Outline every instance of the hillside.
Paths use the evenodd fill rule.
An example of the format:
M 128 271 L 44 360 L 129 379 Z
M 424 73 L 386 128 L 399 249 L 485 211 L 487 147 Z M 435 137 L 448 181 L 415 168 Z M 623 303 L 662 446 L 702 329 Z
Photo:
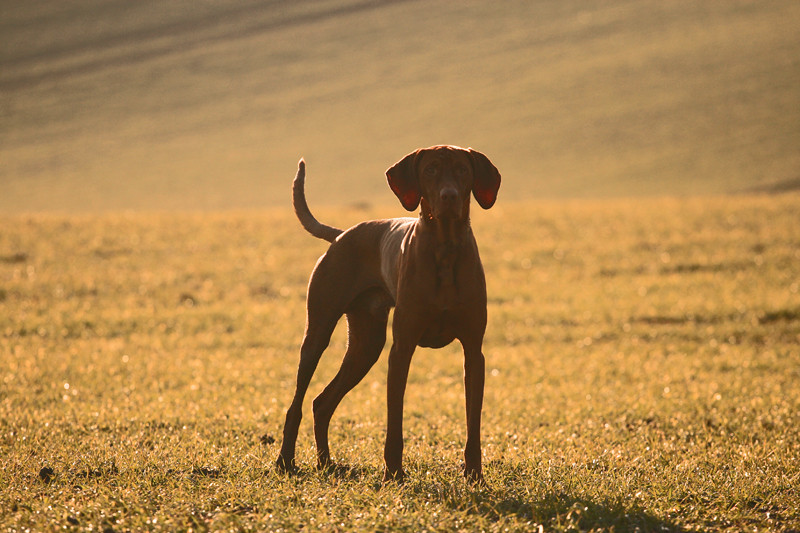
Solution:
M 489 155 L 505 176 L 501 199 L 714 194 L 792 189 L 800 186 L 800 32 L 800 3 L 790 0 L 755 2 L 628 1 L 580 2 L 453 2 L 326 0 L 301 2 L 79 1 L 46 0 L 39 2 L 3 2 L 0 13 L 0 212 L 257 208 L 288 203 L 288 186 L 300 155 L 309 162 L 309 194 L 312 204 L 349 204 L 391 200 L 382 176 L 384 169 L 413 148 L 442 142 L 472 146 Z

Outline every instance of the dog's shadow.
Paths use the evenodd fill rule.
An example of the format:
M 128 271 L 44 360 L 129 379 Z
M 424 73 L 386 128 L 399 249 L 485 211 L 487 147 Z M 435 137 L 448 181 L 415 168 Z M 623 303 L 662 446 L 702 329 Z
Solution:
M 410 464 L 404 490 L 430 501 L 460 512 L 480 515 L 492 521 L 508 517 L 543 525 L 544 531 L 555 527 L 566 530 L 595 530 L 681 532 L 686 530 L 675 523 L 647 512 L 640 508 L 612 498 L 607 501 L 599 502 L 561 492 L 552 492 L 539 496 L 532 495 L 517 483 L 476 485 L 457 480 L 450 487 L 443 486 L 441 479 L 422 479 L 417 474 L 430 470 L 423 464 Z M 366 484 L 379 491 L 385 486 L 380 480 L 382 471 L 376 467 L 336 464 L 321 470 L 314 468 L 299 468 L 292 475 L 302 479 L 321 475 L 336 480 Z M 453 468 L 452 475 L 458 475 Z
M 514 495 L 509 495 L 504 488 L 499 490 L 489 490 L 473 499 L 467 508 L 458 502 L 450 507 L 470 514 L 477 513 L 493 521 L 505 517 L 510 517 L 542 525 L 544 530 L 557 529 L 582 531 L 590 530 L 639 531 L 681 532 L 686 530 L 677 524 L 646 512 L 640 509 L 627 507 L 622 503 L 600 503 L 563 493 L 549 493 L 542 497 L 529 499 Z

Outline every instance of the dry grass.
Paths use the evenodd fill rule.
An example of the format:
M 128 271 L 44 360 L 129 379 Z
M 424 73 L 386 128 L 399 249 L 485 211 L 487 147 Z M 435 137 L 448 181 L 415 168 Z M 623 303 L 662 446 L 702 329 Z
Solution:
M 790 0 L 763 2 L 453 2 L 324 0 L 292 3 L 57 1 L 3 3 L 0 26 L 0 387 L 0 531 L 266 530 L 663 531 L 800 531 L 800 349 L 800 198 L 796 194 L 633 200 L 530 201 L 531 197 L 623 197 L 793 190 L 798 188 L 800 3 Z M 288 209 L 288 181 L 301 154 L 309 160 L 309 197 L 322 219 L 344 227 L 363 219 L 402 213 L 399 207 L 371 208 L 389 197 L 380 177 L 386 166 L 416 147 L 442 142 L 473 146 L 489 155 L 504 175 L 498 206 L 474 216 L 490 292 L 484 437 L 486 489 L 467 486 L 459 476 L 464 428 L 461 356 L 455 347 L 415 354 L 405 409 L 407 484 L 380 485 L 385 412 L 385 360 L 347 397 L 331 423 L 332 452 L 344 469 L 316 472 L 309 421 L 300 428 L 298 477 L 282 477 L 272 470 L 285 408 L 292 393 L 308 273 L 324 246 L 304 234 Z M 316 394 L 337 369 L 345 338 L 338 330 L 311 386 Z
M 347 468 L 331 473 L 314 471 L 310 422 L 304 421 L 299 442 L 300 476 L 286 478 L 272 471 L 283 414 L 290 397 L 303 322 L 305 281 L 322 244 L 304 234 L 288 210 L 198 215 L 5 216 L 0 222 L 0 456 L 0 529 L 7 530 L 426 530 L 582 530 L 650 531 L 673 530 L 787 531 L 799 528 L 800 453 L 798 371 L 800 367 L 800 232 L 797 221 L 800 197 L 788 196 L 629 201 L 504 203 L 473 216 L 490 288 L 484 443 L 487 489 L 474 489 L 462 482 L 459 470 L 464 429 L 460 353 L 454 348 L 418 351 L 413 362 L 405 414 L 409 480 L 404 487 L 380 485 L 385 399 L 385 358 L 345 400 L 332 423 L 332 452 Z M 339 331 L 311 387 L 314 396 L 337 369 L 345 338 Z M 340 225 L 402 211 L 390 206 L 379 211 L 320 210 L 320 218 Z

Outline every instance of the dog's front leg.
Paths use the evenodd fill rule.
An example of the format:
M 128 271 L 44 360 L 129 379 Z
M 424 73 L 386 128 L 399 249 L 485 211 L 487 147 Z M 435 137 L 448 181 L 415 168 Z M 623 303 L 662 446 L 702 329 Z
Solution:
M 390 351 L 388 363 L 387 398 L 387 428 L 384 455 L 385 465 L 384 482 L 393 480 L 402 483 L 404 479 L 404 472 L 402 468 L 403 440 L 403 411 L 404 395 L 411 361 L 415 348 L 415 344 L 395 340 Z
M 485 359 L 479 344 L 475 346 L 465 345 L 464 350 L 465 361 L 464 366 L 464 378 L 466 402 L 467 430 L 467 437 L 464 454 L 465 460 L 465 475 L 471 482 L 483 483 L 481 449 L 481 415 L 484 391 L 485 373 Z

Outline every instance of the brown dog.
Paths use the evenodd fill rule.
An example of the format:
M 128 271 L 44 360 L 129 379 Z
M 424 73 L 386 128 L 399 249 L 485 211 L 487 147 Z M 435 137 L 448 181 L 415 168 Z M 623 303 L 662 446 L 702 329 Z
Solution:
M 338 373 L 313 403 L 314 429 L 319 467 L 331 465 L 328 437 L 329 422 L 341 399 L 362 379 L 378 359 L 385 342 L 389 309 L 394 305 L 393 342 L 389 357 L 384 480 L 403 480 L 402 460 L 403 442 L 402 432 L 403 400 L 411 358 L 417 346 L 439 348 L 458 338 L 464 350 L 467 433 L 465 452 L 465 474 L 469 480 L 482 481 L 480 428 L 485 366 L 482 344 L 487 320 L 485 278 L 469 219 L 470 192 L 485 210 L 494 204 L 502 177 L 487 157 L 477 151 L 451 146 L 436 146 L 412 152 L 386 171 L 388 183 L 406 210 L 413 211 L 421 204 L 420 217 L 365 221 L 345 231 L 319 223 L 309 211 L 304 194 L 305 164 L 301 159 L 293 187 L 293 204 L 299 220 L 310 234 L 333 243 L 317 262 L 308 286 L 306 328 L 301 350 L 295 395 L 286 415 L 282 445 L 276 466 L 281 470 L 294 470 L 295 447 L 304 397 L 319 360 L 342 313 L 348 317 L 348 346 Z

